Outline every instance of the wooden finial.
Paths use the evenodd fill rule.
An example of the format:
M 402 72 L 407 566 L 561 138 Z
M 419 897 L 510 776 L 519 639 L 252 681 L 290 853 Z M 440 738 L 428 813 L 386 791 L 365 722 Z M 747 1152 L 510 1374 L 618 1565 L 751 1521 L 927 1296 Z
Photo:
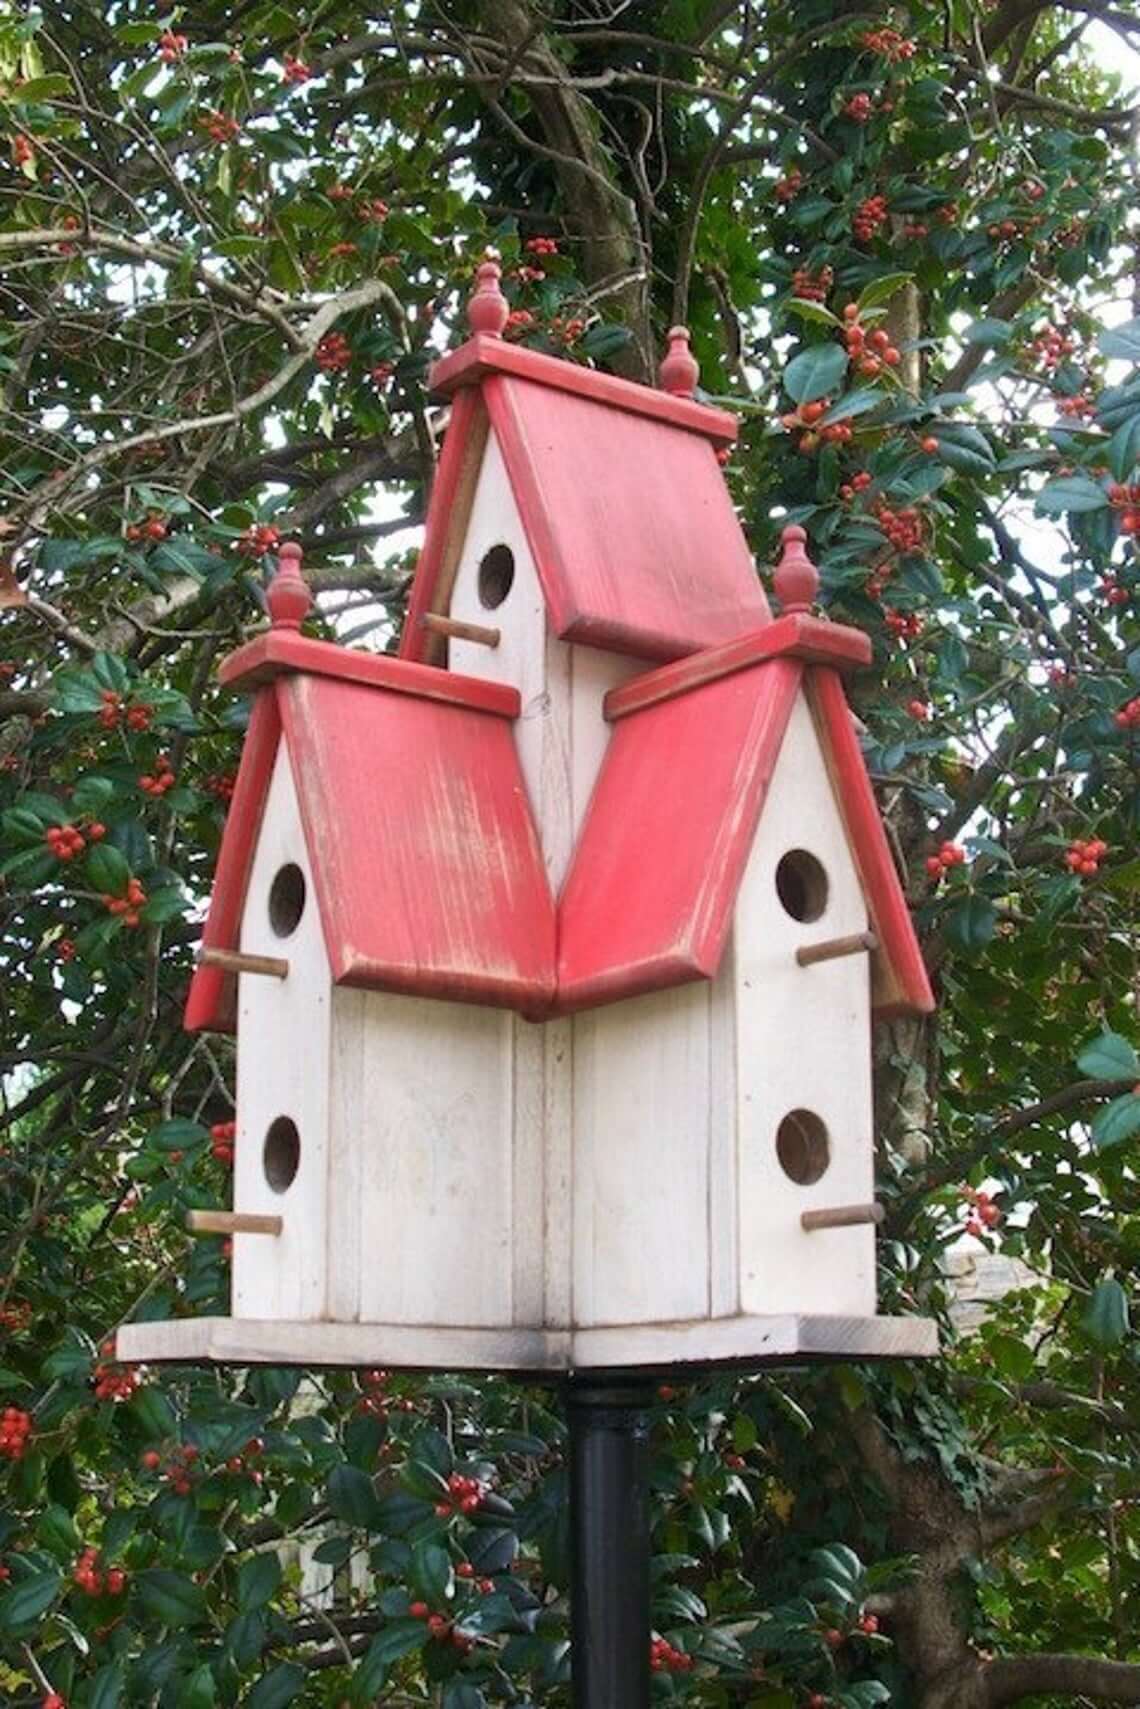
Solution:
M 699 377 L 698 365 L 690 350 L 690 332 L 685 326 L 673 326 L 667 334 L 667 350 L 659 366 L 658 379 L 659 388 L 672 395 L 682 397 L 693 397 Z
M 295 542 L 286 542 L 281 546 L 278 557 L 278 568 L 267 590 L 267 604 L 273 626 L 297 630 L 313 604 L 311 592 L 301 572 L 301 547 Z
M 784 614 L 809 611 L 817 596 L 819 587 L 819 573 L 804 549 L 806 532 L 800 525 L 789 525 L 782 532 L 782 555 L 774 574 L 774 588 Z
M 467 319 L 472 332 L 498 336 L 502 334 L 509 314 L 509 304 L 500 289 L 501 270 L 495 251 L 487 250 L 485 258 L 476 269 L 476 287 L 467 304 Z

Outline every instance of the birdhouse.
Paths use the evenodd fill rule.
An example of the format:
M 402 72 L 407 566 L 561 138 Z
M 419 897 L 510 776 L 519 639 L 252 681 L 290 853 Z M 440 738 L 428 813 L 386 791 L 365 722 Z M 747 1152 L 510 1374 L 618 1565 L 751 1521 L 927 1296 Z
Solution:
M 400 657 L 362 653 L 298 633 L 310 602 L 295 547 L 285 546 L 268 597 L 271 627 L 224 662 L 221 680 L 254 700 L 185 1024 L 237 1031 L 237 1127 L 233 1211 L 198 1214 L 198 1227 L 232 1234 L 232 1317 L 132 1325 L 120 1332 L 120 1356 L 543 1371 L 927 1354 L 936 1350 L 933 1324 L 876 1316 L 872 1017 L 930 1010 L 931 991 L 845 697 L 843 675 L 871 658 L 866 636 L 810 614 L 818 579 L 798 527 L 786 528 L 772 617 L 723 481 L 719 458 L 736 436 L 733 417 L 697 401 L 686 333 L 674 329 L 657 388 L 644 387 L 509 343 L 496 265 L 484 262 L 469 310 L 473 336 L 435 366 L 432 385 L 451 407 Z

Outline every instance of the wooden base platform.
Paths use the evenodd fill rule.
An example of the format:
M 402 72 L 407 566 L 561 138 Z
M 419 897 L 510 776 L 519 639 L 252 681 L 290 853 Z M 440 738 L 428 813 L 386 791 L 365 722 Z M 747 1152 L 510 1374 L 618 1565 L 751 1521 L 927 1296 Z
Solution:
M 928 1358 L 938 1353 L 937 1327 L 932 1320 L 920 1318 L 774 1315 L 579 1329 L 440 1327 L 347 1322 L 249 1320 L 211 1317 L 128 1324 L 117 1332 L 117 1359 L 126 1362 L 210 1362 L 240 1365 L 257 1364 L 522 1372 L 553 1375 L 579 1370 L 664 1369 L 817 1361 Z

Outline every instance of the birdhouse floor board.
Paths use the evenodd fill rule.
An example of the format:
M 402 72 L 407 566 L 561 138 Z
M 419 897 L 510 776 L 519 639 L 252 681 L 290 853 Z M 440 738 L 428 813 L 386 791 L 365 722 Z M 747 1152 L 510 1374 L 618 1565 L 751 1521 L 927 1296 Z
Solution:
M 548 1332 L 540 1328 L 479 1329 L 400 1325 L 200 1318 L 124 1325 L 117 1334 L 116 1358 L 128 1362 L 205 1362 L 258 1364 L 506 1371 L 557 1374 L 577 1370 L 640 1368 L 650 1370 L 846 1359 L 868 1360 L 934 1357 L 938 1351 L 937 1327 L 932 1319 L 906 1318 L 776 1315 Z

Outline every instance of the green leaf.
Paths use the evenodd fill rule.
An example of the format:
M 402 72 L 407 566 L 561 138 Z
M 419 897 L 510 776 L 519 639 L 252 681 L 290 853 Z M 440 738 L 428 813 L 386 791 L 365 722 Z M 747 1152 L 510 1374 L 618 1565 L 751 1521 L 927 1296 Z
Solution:
M 934 423 L 929 430 L 938 441 L 940 460 L 957 472 L 975 475 L 987 475 L 994 470 L 996 461 L 993 449 L 985 435 L 978 429 L 962 423 Z
M 817 425 L 821 427 L 866 413 L 882 404 L 886 396 L 880 389 L 873 387 L 863 387 L 844 394 L 833 403 L 820 419 Z
M 986 346 L 995 346 L 1007 342 L 1013 333 L 1012 323 L 998 319 L 978 319 L 967 328 L 964 336 L 968 343 Z
M 308 1676 L 305 1668 L 297 1663 L 287 1662 L 279 1665 L 257 1682 L 246 1701 L 249 1709 L 283 1709 L 296 1698 L 305 1685 Z
M 1110 1148 L 1130 1138 L 1140 1130 L 1140 1097 L 1133 1093 L 1129 1093 L 1113 1100 L 1098 1112 L 1091 1125 L 1090 1131 L 1093 1142 L 1099 1150 Z
M 166 1568 L 146 1568 L 137 1575 L 137 1589 L 144 1608 L 161 1624 L 174 1627 L 195 1625 L 206 1617 L 207 1605 L 204 1590 L 185 1575 Z
M 88 1709 L 116 1709 L 120 1702 L 125 1684 L 125 1676 L 123 1664 L 118 1660 L 100 1668 L 93 1681 L 87 1701 Z
M 1140 411 L 1121 423 L 1114 432 L 1107 448 L 1107 455 L 1110 468 L 1117 481 L 1124 482 L 1129 479 L 1140 456 Z
M 255 1555 L 243 1563 L 238 1573 L 237 1590 L 237 1599 L 240 1612 L 246 1613 L 259 1608 L 268 1603 L 276 1592 L 281 1582 L 281 1563 L 276 1551 L 270 1550 Z
M 798 404 L 810 402 L 837 391 L 845 379 L 848 366 L 848 353 L 839 345 L 834 343 L 815 346 L 800 353 L 788 364 L 783 377 L 784 387 L 790 398 Z
M 369 1528 L 378 1526 L 380 1517 L 378 1499 L 371 1479 L 361 1469 L 346 1463 L 335 1466 L 329 1476 L 326 1488 L 327 1503 L 333 1514 L 354 1527 Z
M 994 905 L 984 896 L 974 893 L 951 912 L 946 920 L 945 933 L 947 940 L 968 955 L 978 955 L 989 943 L 995 934 L 997 917 Z
M 471 1682 L 457 1679 L 448 1683 L 441 1697 L 441 1709 L 486 1709 L 486 1700 L 481 1690 Z
M 1098 346 L 1102 354 L 1111 358 L 1118 358 L 1134 362 L 1140 362 L 1140 318 L 1135 318 L 1118 327 L 1107 329 L 1101 332 L 1098 338 Z
M 786 305 L 787 311 L 795 313 L 801 318 L 813 323 L 826 325 L 834 328 L 842 324 L 838 317 L 823 305 L 811 300 L 792 297 Z
M 208 1663 L 202 1663 L 179 1688 L 179 1709 L 212 1709 L 217 1700 L 217 1686 L 213 1672 Z
M 1035 507 L 1039 514 L 1052 515 L 1067 513 L 1078 514 L 1108 508 L 1109 501 L 1106 491 L 1088 476 L 1078 474 L 1060 477 L 1048 483 L 1037 496 Z
M 150 1130 L 146 1138 L 146 1143 L 149 1148 L 165 1153 L 190 1149 L 205 1144 L 209 1137 L 208 1129 L 201 1124 L 185 1118 L 172 1118 Z
M 903 286 L 911 282 L 914 276 L 911 272 L 895 272 L 881 276 L 867 284 L 860 293 L 857 302 L 861 310 L 879 306 L 890 301 Z
M 366 1655 L 366 1665 L 387 1667 L 393 1662 L 421 1647 L 427 1642 L 428 1635 L 424 1621 L 408 1617 L 390 1622 L 374 1639 Z
M 449 1553 L 442 1545 L 430 1540 L 423 1540 L 415 1545 L 412 1558 L 411 1579 L 424 1600 L 437 1609 L 454 1593 L 453 1569 Z
M 1140 1057 L 1130 1042 L 1121 1035 L 1110 1031 L 1104 1031 L 1083 1046 L 1076 1060 L 1078 1069 L 1086 1076 L 1096 1079 L 1140 1080 Z
M 1110 1277 L 1100 1282 L 1094 1290 L 1082 1321 L 1082 1326 L 1090 1339 L 1103 1348 L 1109 1348 L 1120 1345 L 1130 1331 L 1129 1301 L 1124 1289 L 1116 1279 Z
M 63 1582 L 58 1573 L 37 1573 L 16 1583 L 0 1602 L 0 1626 L 9 1630 L 38 1620 L 54 1602 Z
M 119 850 L 111 844 L 102 842 L 90 848 L 86 856 L 85 867 L 87 878 L 94 890 L 118 897 L 125 893 L 131 874 L 129 865 Z

